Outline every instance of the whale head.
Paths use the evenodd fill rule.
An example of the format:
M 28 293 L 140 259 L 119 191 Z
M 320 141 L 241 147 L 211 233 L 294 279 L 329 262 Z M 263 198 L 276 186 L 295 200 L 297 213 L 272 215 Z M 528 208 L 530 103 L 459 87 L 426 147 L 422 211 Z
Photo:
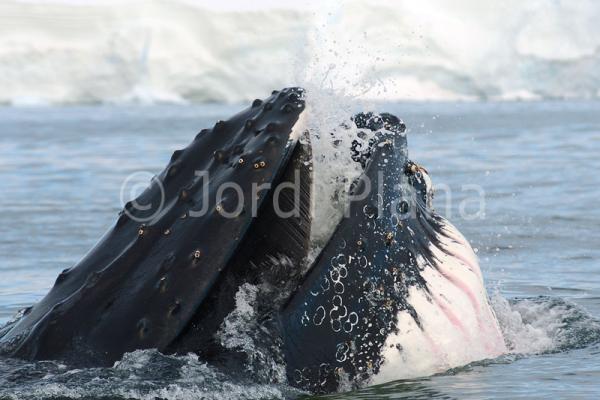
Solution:
M 267 299 L 260 311 L 258 333 L 268 336 L 281 356 L 290 384 L 315 392 L 335 391 L 343 384 L 358 386 L 431 373 L 505 352 L 497 322 L 490 307 L 476 257 L 466 239 L 433 209 L 433 184 L 426 169 L 409 160 L 404 122 L 390 114 L 360 113 L 349 119 L 358 133 L 349 150 L 361 173 L 350 185 L 344 215 L 315 257 L 311 240 L 314 209 L 323 206 L 313 195 L 313 160 L 310 131 L 304 90 L 288 87 L 254 103 L 231 118 L 201 131 L 187 148 L 175 151 L 166 167 L 139 197 L 125 205 L 113 227 L 77 265 L 61 273 L 49 293 L 13 324 L 0 331 L 0 351 L 11 356 L 29 359 L 59 359 L 78 366 L 111 365 L 129 351 L 154 348 L 166 353 L 198 353 L 204 360 L 239 370 L 241 352 L 218 337 L 229 317 L 236 312 L 236 297 L 251 285 Z M 468 347 L 470 351 L 453 356 L 458 347 Z

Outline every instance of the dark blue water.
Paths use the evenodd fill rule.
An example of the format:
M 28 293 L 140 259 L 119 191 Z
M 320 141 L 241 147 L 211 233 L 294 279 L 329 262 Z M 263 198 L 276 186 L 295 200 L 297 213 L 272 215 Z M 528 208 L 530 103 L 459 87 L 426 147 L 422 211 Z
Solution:
M 600 196 L 600 102 L 525 103 L 434 103 L 381 105 L 381 109 L 401 115 L 409 128 L 410 156 L 428 169 L 438 190 L 435 201 L 436 208 L 454 222 L 477 250 L 490 293 L 508 343 L 514 354 L 460 368 L 433 377 L 393 383 L 333 397 L 345 399 L 398 398 L 543 398 L 551 396 L 571 399 L 600 397 L 600 229 L 600 211 L 595 205 Z M 113 222 L 134 183 L 146 182 L 166 165 L 173 151 L 189 143 L 198 131 L 235 112 L 238 106 L 174 106 L 118 107 L 98 106 L 59 108 L 0 108 L 0 324 L 9 320 L 18 310 L 39 300 L 52 285 L 58 272 L 76 263 Z M 193 357 L 167 357 L 147 350 L 129 355 L 114 368 L 74 370 L 58 363 L 30 363 L 0 358 L 0 398 L 81 397 L 190 398 L 279 398 L 299 395 L 284 384 L 272 384 L 268 380 L 233 381 Z M 134 177 L 121 195 L 123 183 L 134 173 Z

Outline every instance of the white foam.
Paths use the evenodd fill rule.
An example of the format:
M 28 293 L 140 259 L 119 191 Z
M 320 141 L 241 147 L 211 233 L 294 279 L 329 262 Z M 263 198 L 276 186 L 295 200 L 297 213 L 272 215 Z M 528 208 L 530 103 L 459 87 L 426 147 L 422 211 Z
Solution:
M 573 304 L 559 298 L 532 298 L 509 301 L 498 293 L 495 293 L 492 298 L 493 304 L 511 353 L 520 354 L 537 354 L 574 348 L 594 342 L 599 336 L 600 324 L 581 309 Z
M 245 353 L 247 360 L 244 366 L 246 371 L 262 383 L 276 383 L 287 382 L 285 366 L 281 360 L 277 347 L 266 340 L 267 331 L 258 323 L 256 310 L 258 301 L 259 292 L 267 289 L 246 283 L 240 286 L 235 296 L 235 309 L 227 315 L 215 336 L 225 348 Z
M 349 120 L 353 113 L 350 99 L 333 91 L 309 85 L 306 94 L 305 126 L 310 133 L 313 160 L 312 164 L 313 172 L 312 214 L 313 220 L 311 231 L 311 242 L 318 248 L 324 244 L 333 232 L 342 216 L 347 203 L 347 195 L 350 184 L 359 176 L 362 171 L 359 164 L 353 161 L 351 157 L 351 141 L 356 138 L 356 126 Z
M 225 348 L 242 350 L 249 354 L 256 351 L 252 338 L 248 335 L 247 331 L 252 328 L 256 318 L 254 307 L 258 291 L 257 286 L 246 283 L 241 285 L 235 296 L 235 308 L 225 319 L 217 335 L 221 343 Z

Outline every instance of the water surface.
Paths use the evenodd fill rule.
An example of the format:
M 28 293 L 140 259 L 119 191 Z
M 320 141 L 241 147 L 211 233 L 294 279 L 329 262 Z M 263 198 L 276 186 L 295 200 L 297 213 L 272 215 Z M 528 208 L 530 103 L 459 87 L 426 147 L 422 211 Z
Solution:
M 513 355 L 479 363 L 425 379 L 397 382 L 353 393 L 333 395 L 340 399 L 417 398 L 594 398 L 600 397 L 600 326 L 600 216 L 596 203 L 600 195 L 600 102 L 517 102 L 513 103 L 397 103 L 380 105 L 403 118 L 409 128 L 409 151 L 412 158 L 427 168 L 437 187 L 436 208 L 454 222 L 477 250 L 486 281 Z M 146 181 L 166 165 L 173 151 L 188 144 L 199 130 L 237 111 L 237 106 L 193 106 L 0 108 L 0 324 L 9 320 L 18 310 L 39 300 L 48 291 L 60 270 L 74 265 L 111 225 L 122 206 L 121 186 L 132 173 Z M 299 395 L 284 384 L 231 380 L 193 357 L 168 357 L 152 352 L 133 353 L 112 369 L 72 370 L 58 363 L 30 363 L 0 358 L 0 397 L 35 398 L 58 396 L 95 398 L 105 396 L 147 398 L 279 398 Z M 483 194 L 484 207 L 478 202 Z

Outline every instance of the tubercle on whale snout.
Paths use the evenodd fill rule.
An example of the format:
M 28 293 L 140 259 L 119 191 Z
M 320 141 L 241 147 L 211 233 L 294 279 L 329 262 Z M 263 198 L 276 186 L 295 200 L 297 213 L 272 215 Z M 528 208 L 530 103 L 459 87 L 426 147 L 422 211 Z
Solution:
M 275 91 L 266 100 L 255 100 L 250 107 L 226 121 L 218 121 L 213 128 L 202 130 L 187 148 L 175 151 L 165 169 L 138 198 L 126 204 L 115 225 L 87 255 L 74 267 L 61 273 L 50 292 L 0 338 L 0 349 L 9 355 L 30 359 L 60 359 L 76 365 L 110 365 L 126 352 L 146 348 L 166 349 L 183 330 L 237 250 L 255 217 L 250 209 L 254 204 L 259 211 L 270 191 L 266 190 L 254 192 L 255 185 L 276 183 L 294 153 L 297 141 L 291 134 L 304 108 L 303 89 L 287 88 L 281 91 Z M 240 213 L 232 214 L 235 200 L 244 199 Z M 221 185 L 236 185 L 233 189 L 221 193 L 221 201 L 217 201 Z

